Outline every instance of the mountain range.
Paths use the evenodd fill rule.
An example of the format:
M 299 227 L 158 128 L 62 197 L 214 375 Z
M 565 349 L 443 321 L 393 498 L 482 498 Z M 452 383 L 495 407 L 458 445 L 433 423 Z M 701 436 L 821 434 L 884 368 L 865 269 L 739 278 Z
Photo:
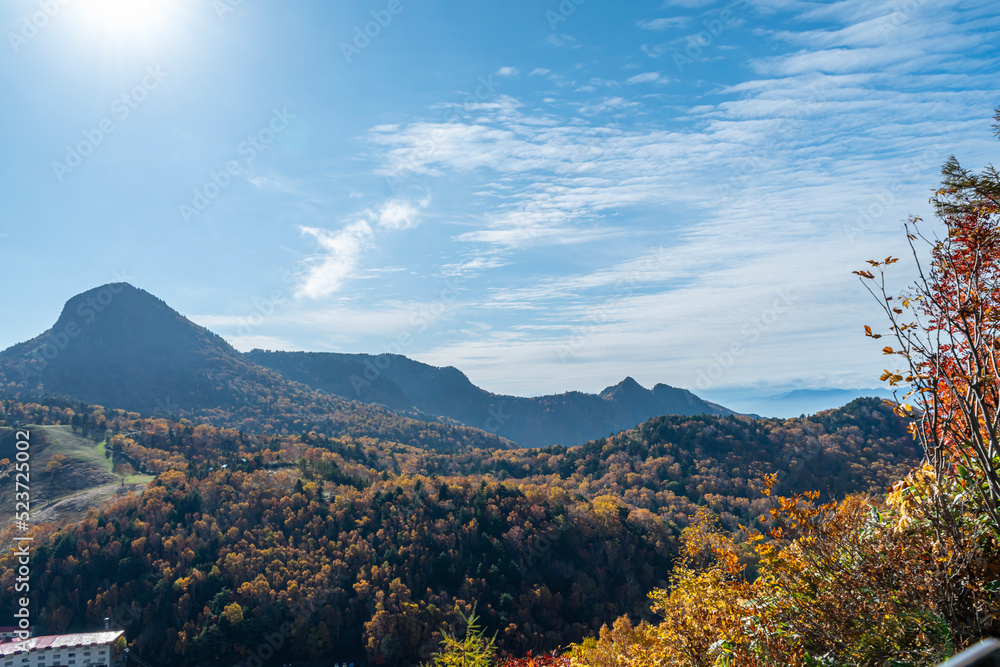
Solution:
M 267 351 L 253 350 L 246 356 L 255 363 L 278 372 L 290 379 L 333 394 L 366 402 L 379 403 L 404 412 L 415 411 L 430 416 L 441 416 L 503 436 L 523 446 L 534 447 L 556 444 L 573 445 L 633 427 L 657 415 L 735 414 L 731 410 L 703 400 L 686 390 L 658 383 L 652 390 L 646 389 L 629 377 L 597 394 L 574 392 L 529 398 L 494 394 L 477 387 L 460 371 L 453 367 L 438 368 L 398 355 L 379 355 Z
M 647 390 L 630 377 L 598 394 L 576 392 L 528 398 L 493 394 L 475 386 L 459 369 L 434 367 L 399 355 L 379 355 L 254 351 L 242 354 L 215 333 L 188 320 L 157 297 L 126 283 L 111 283 L 70 298 L 53 326 L 38 336 L 0 352 L 0 383 L 15 395 L 52 395 L 149 414 L 210 417 L 213 410 L 233 411 L 243 415 L 284 411 L 293 417 L 316 412 L 333 413 L 346 419 L 357 419 L 358 404 L 367 404 L 365 424 L 385 419 L 390 411 L 418 430 L 420 423 L 471 427 L 481 432 L 474 440 L 498 436 L 524 446 L 573 445 L 633 427 L 657 415 L 735 414 L 731 410 L 704 400 L 686 390 L 659 384 Z

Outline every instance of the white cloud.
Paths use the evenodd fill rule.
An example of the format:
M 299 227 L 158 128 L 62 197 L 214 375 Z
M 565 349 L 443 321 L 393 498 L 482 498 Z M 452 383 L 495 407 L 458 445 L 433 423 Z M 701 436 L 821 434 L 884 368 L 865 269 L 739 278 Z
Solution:
M 636 101 L 627 99 L 621 96 L 607 97 L 600 100 L 584 103 L 579 105 L 580 110 L 587 115 L 599 115 L 610 111 L 638 107 L 640 104 Z
M 300 351 L 304 349 L 289 341 L 282 338 L 266 335 L 249 335 L 247 336 L 225 336 L 224 339 L 240 352 L 248 352 L 254 349 L 289 351 Z
M 884 68 L 895 64 L 906 63 L 913 69 L 918 69 L 926 54 L 922 49 L 915 47 L 879 47 L 877 48 L 840 48 L 817 51 L 805 51 L 792 55 L 759 61 L 755 66 L 758 71 L 764 74 L 793 75 L 815 72 L 838 74 L 857 72 L 869 72 L 877 68 Z
M 391 200 L 387 202 L 373 214 L 378 226 L 385 229 L 394 230 L 411 229 L 419 224 L 420 211 L 428 206 L 430 202 L 429 198 L 415 202 L 399 200 Z
M 902 243 L 897 224 L 909 214 L 927 214 L 927 190 L 937 182 L 939 165 L 952 152 L 985 162 L 985 119 L 995 104 L 988 55 L 965 49 L 984 40 L 982 28 L 948 3 L 926 0 L 921 10 L 884 28 L 893 2 L 761 0 L 754 5 L 808 18 L 785 21 L 784 30 L 766 36 L 780 43 L 774 55 L 745 63 L 749 77 L 735 85 L 719 86 L 677 108 L 677 115 L 661 119 L 648 99 L 623 86 L 611 97 L 572 95 L 574 89 L 603 87 L 582 65 L 564 72 L 532 71 L 559 85 L 563 99 L 548 96 L 544 112 L 528 102 L 483 110 L 474 119 L 446 124 L 418 120 L 369 135 L 380 156 L 380 174 L 468 184 L 472 209 L 452 238 L 467 246 L 443 270 L 450 276 L 492 272 L 489 296 L 468 307 L 489 329 L 469 329 L 414 353 L 424 361 L 457 365 L 490 390 L 520 393 L 600 388 L 630 373 L 648 385 L 660 380 L 694 388 L 699 376 L 784 289 L 796 289 L 796 309 L 766 329 L 715 386 L 755 384 L 761 377 L 786 383 L 813 376 L 861 386 L 880 357 L 856 333 L 876 312 L 849 274 L 870 257 L 897 253 Z M 626 84 L 665 82 L 657 72 L 638 72 Z M 516 271 L 522 261 L 535 267 L 529 280 Z M 645 262 L 663 250 L 668 259 L 650 268 Z
M 519 75 L 519 71 L 516 67 L 506 66 L 501 68 L 495 73 L 499 76 L 504 77 L 511 77 Z
M 633 76 L 626 80 L 626 84 L 631 85 L 645 83 L 666 83 L 667 79 L 657 72 L 645 72 Z
M 510 264 L 496 254 L 491 255 L 481 254 L 466 261 L 453 264 L 447 264 L 442 267 L 442 272 L 446 275 L 453 276 L 482 271 L 482 270 L 499 268 Z
M 638 27 L 646 30 L 659 31 L 664 31 L 673 28 L 683 28 L 690 24 L 690 17 L 680 16 L 676 17 L 638 20 Z
M 297 295 L 315 299 L 327 296 L 339 290 L 344 281 L 355 273 L 361 254 L 374 236 L 372 228 L 367 221 L 361 220 L 349 224 L 333 232 L 321 228 L 302 227 L 301 231 L 304 236 L 312 236 L 317 242 L 323 254 L 308 266 L 304 280 L 297 290 Z
M 715 4 L 716 0 L 667 0 L 663 5 L 664 8 L 669 7 L 700 8 L 708 5 Z
M 582 48 L 578 40 L 570 35 L 562 33 L 552 33 L 546 37 L 545 41 L 552 46 L 563 48 Z
M 383 352 L 382 343 L 397 339 L 400 332 L 408 332 L 415 336 L 433 324 L 443 322 L 464 307 L 457 294 L 443 287 L 440 291 L 446 298 L 438 296 L 437 300 L 385 301 L 360 306 L 342 304 L 323 309 L 297 312 L 291 314 L 283 324 L 300 328 L 307 328 L 317 331 L 322 342 L 331 349 L 361 339 L 367 351 Z
M 413 228 L 418 224 L 420 211 L 429 204 L 429 197 L 415 202 L 396 199 L 389 200 L 376 209 L 368 209 L 361 213 L 357 219 L 334 231 L 312 227 L 300 227 L 303 236 L 312 237 L 317 243 L 321 252 L 306 263 L 303 279 L 296 292 L 296 296 L 315 299 L 329 296 L 338 291 L 347 280 L 357 273 L 362 256 L 372 243 L 378 231 L 399 231 Z

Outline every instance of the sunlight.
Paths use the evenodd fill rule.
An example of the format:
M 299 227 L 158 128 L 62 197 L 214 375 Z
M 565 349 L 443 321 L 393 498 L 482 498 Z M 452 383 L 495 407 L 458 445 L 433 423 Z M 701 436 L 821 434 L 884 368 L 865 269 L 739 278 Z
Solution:
M 79 6 L 83 10 L 88 29 L 100 32 L 104 38 L 134 38 L 147 39 L 163 32 L 168 22 L 168 0 L 88 0 Z

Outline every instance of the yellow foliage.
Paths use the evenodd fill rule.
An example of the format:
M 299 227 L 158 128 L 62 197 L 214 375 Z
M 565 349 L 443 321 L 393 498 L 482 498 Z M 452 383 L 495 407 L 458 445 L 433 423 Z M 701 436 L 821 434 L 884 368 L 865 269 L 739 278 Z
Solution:
M 241 622 L 243 619 L 243 614 L 242 607 L 237 603 L 235 602 L 226 606 L 222 614 L 223 618 L 226 619 L 229 623 L 234 624 Z
M 651 592 L 652 609 L 664 619 L 656 625 L 633 625 L 625 618 L 571 649 L 572 665 L 596 667 L 657 666 L 713 667 L 830 664 L 872 667 L 890 664 L 935 665 L 955 650 L 954 631 L 948 624 L 949 589 L 958 578 L 968 602 L 976 604 L 981 618 L 996 618 L 998 603 L 994 596 L 969 597 L 969 590 L 983 590 L 994 575 L 986 564 L 994 557 L 951 551 L 948 559 L 934 557 L 937 541 L 926 521 L 914 522 L 913 517 L 928 510 L 918 502 L 933 490 L 933 473 L 919 468 L 889 494 L 890 508 L 866 496 L 851 496 L 837 503 L 817 505 L 815 492 L 776 500 L 767 534 L 752 530 L 745 544 L 737 544 L 716 527 L 712 514 L 702 509 L 682 535 L 682 561 L 676 566 L 668 588 Z M 747 560 L 756 560 L 754 578 L 746 575 Z M 976 547 L 965 541 L 966 553 Z
M 666 667 L 671 664 L 656 655 L 661 644 L 655 628 L 645 623 L 633 626 L 627 617 L 620 617 L 610 629 L 606 624 L 602 627 L 598 638 L 589 638 L 582 643 L 571 647 L 570 664 L 574 667 Z
M 904 531 L 912 523 L 920 508 L 933 496 L 941 492 L 932 466 L 926 464 L 914 470 L 905 479 L 894 484 L 885 502 L 898 513 L 894 528 L 898 531 Z

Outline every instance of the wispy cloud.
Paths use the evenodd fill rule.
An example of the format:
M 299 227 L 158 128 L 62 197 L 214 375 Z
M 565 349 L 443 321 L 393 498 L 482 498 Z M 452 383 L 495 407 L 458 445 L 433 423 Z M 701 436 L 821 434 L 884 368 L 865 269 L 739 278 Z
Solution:
M 311 227 L 301 227 L 302 234 L 315 240 L 321 252 L 307 263 L 302 282 L 296 292 L 296 296 L 315 299 L 328 296 L 338 291 L 349 278 L 356 273 L 362 255 L 371 245 L 378 231 L 390 232 L 410 229 L 418 225 L 420 211 L 429 204 L 429 197 L 419 201 L 389 200 L 376 209 L 367 209 L 354 220 L 335 230 Z
M 258 335 L 240 336 L 236 335 L 234 336 L 225 336 L 226 339 L 233 347 L 242 352 L 246 352 L 256 349 L 288 351 L 302 351 L 303 349 L 290 341 L 279 337 L 264 335 Z M 197 320 L 194 320 L 205 326 L 219 326 L 216 324 L 211 324 Z M 205 320 L 209 320 L 212 318 L 201 318 Z
M 321 250 L 321 256 L 316 258 L 308 269 L 302 284 L 297 291 L 297 296 L 315 298 L 327 296 L 337 291 L 341 286 L 356 270 L 360 256 L 374 236 L 374 231 L 367 221 L 361 220 L 349 224 L 335 231 L 309 227 L 301 227 L 302 235 L 314 238 Z
M 457 364 L 474 376 L 494 378 L 493 390 L 511 390 L 525 366 L 564 381 L 579 370 L 579 380 L 623 367 L 625 357 L 690 387 L 712 356 L 739 338 L 741 325 L 763 309 L 777 291 L 794 288 L 801 297 L 794 313 L 761 335 L 755 351 L 725 376 L 728 384 L 752 383 L 755 376 L 795 378 L 878 362 L 851 334 L 870 314 L 849 273 L 868 257 L 896 249 L 898 220 L 921 211 L 940 164 L 951 151 L 982 149 L 964 141 L 969 123 L 981 123 L 993 106 L 988 62 L 964 51 L 966 44 L 983 42 L 983 31 L 952 3 L 927 0 L 921 11 L 892 19 L 894 3 L 833 2 L 823 6 L 796 0 L 761 0 L 756 9 L 800 16 L 801 20 L 767 36 L 781 46 L 747 63 L 751 77 L 735 85 L 717 86 L 674 118 L 659 120 L 651 101 L 625 93 L 566 101 L 544 112 L 522 100 L 507 103 L 503 111 L 486 109 L 473 122 L 445 124 L 415 120 L 386 132 L 373 130 L 368 138 L 380 151 L 379 173 L 417 178 L 426 188 L 454 173 L 489 195 L 453 238 L 473 249 L 463 261 L 448 264 L 448 272 L 508 271 L 519 255 L 579 245 L 591 270 L 534 275 L 530 283 L 494 287 L 481 306 L 486 321 L 496 312 L 520 312 L 516 325 L 493 319 L 491 328 L 473 331 L 422 356 L 426 360 Z M 631 283 L 652 247 L 670 258 Z M 961 89 L 941 90 L 941 71 L 960 71 Z M 657 72 L 639 72 L 625 84 L 663 83 L 667 79 Z M 814 341 L 793 354 L 780 351 L 787 335 Z M 581 336 L 587 341 L 569 362 L 556 352 Z M 569 75 L 544 69 L 531 72 L 550 81 Z M 857 222 L 867 209 L 876 212 L 875 222 Z M 604 247 L 619 249 L 626 257 L 605 254 Z M 829 27 L 817 31 L 818 11 Z M 699 8 L 711 3 L 685 2 L 676 4 Z M 503 358 L 519 359 L 523 364 L 499 364 Z M 625 280 L 631 287 L 623 293 L 615 288 Z M 832 322 L 817 333 L 815 321 Z M 587 81 L 591 96 L 600 85 Z
M 716 4 L 717 0 L 666 0 L 663 4 L 663 8 L 673 7 L 694 8 L 699 8 L 711 5 Z
M 663 31 L 674 28 L 682 28 L 688 26 L 691 22 L 691 18 L 684 16 L 650 19 L 639 20 L 638 27 L 646 30 L 659 31 Z
M 669 80 L 657 72 L 647 72 L 635 75 L 627 79 L 626 83 L 630 85 L 646 83 L 665 83 Z
M 581 45 L 577 39 L 570 35 L 563 33 L 552 33 L 546 37 L 545 41 L 552 46 L 563 48 L 581 48 Z
M 373 219 L 377 226 L 389 230 L 396 230 L 411 229 L 419 224 L 420 211 L 430 203 L 428 198 L 416 202 L 399 200 L 391 200 L 385 203 L 376 212 L 368 212 L 368 216 Z

